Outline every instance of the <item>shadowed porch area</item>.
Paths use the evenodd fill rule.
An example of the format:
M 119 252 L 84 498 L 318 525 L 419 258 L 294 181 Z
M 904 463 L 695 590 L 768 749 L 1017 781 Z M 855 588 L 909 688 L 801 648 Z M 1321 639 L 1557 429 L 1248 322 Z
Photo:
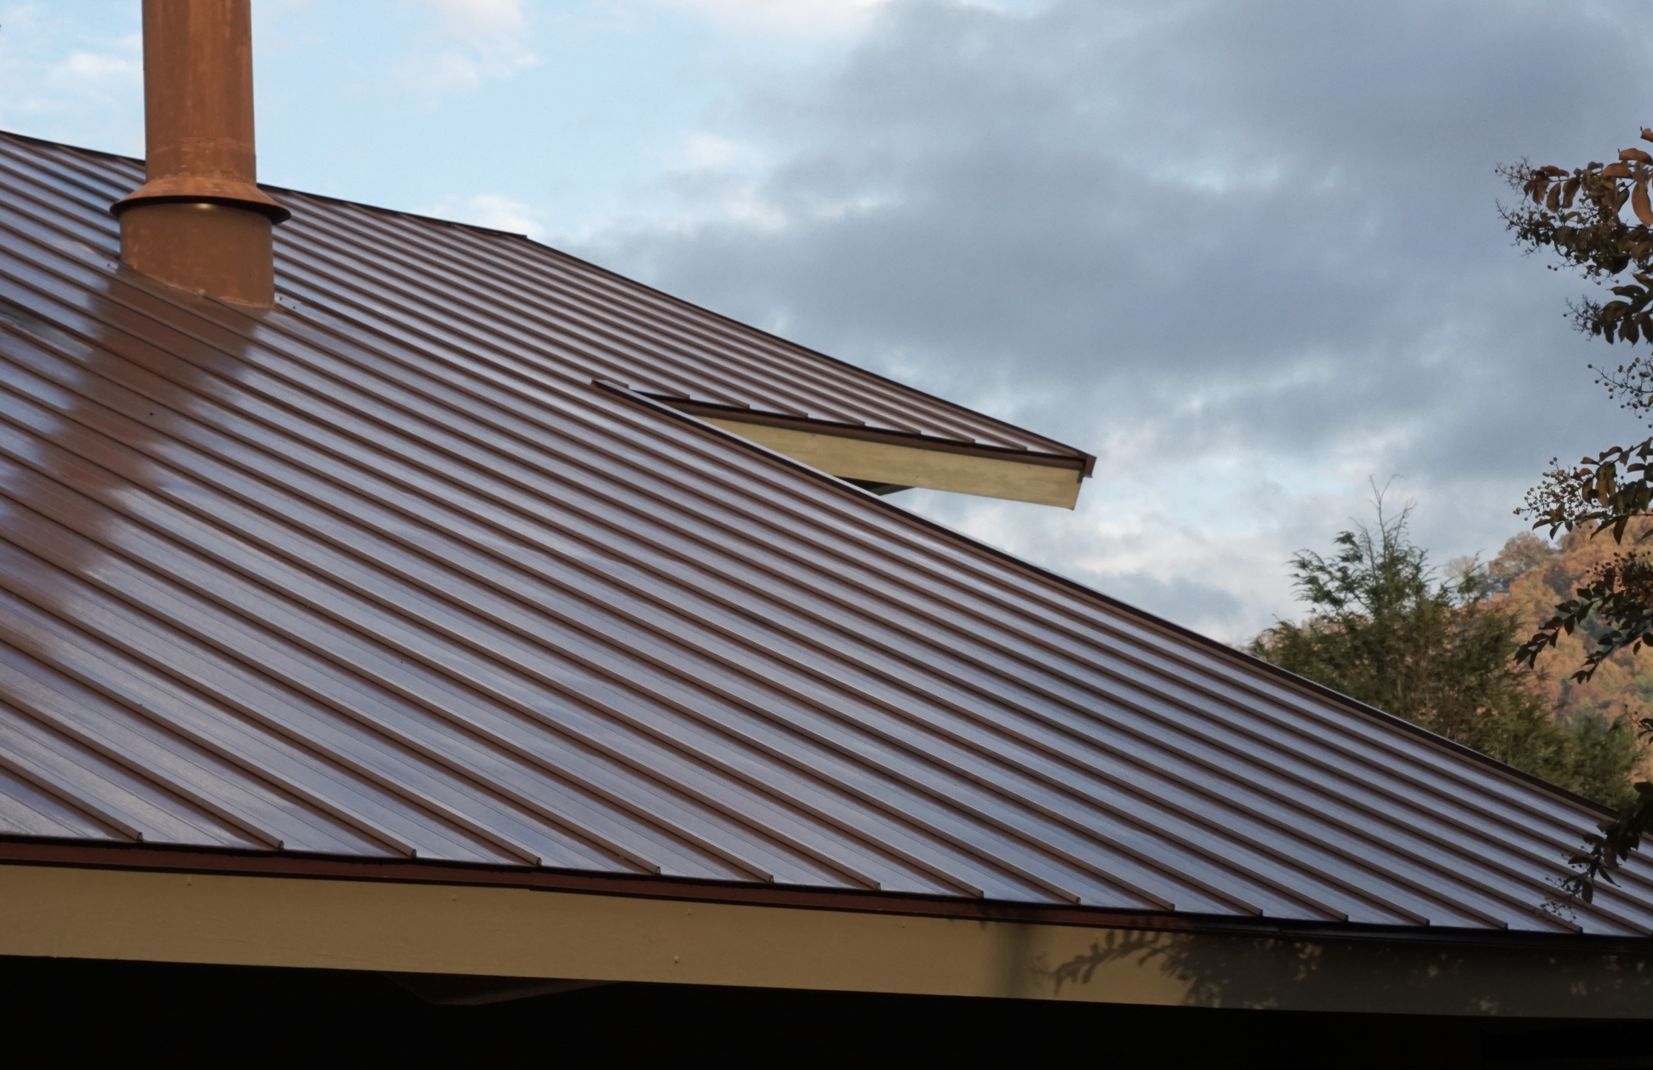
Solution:
M 0 957 L 0 997 L 16 1022 L 71 1013 L 96 1021 L 214 1020 L 228 1028 L 250 1027 L 277 1046 L 317 1036 L 268 1027 L 280 1023 L 337 1024 L 391 1046 L 435 1040 L 527 1040 L 565 1052 L 760 1058 L 787 1063 L 807 1052 L 818 1057 L 878 1059 L 901 1055 L 978 1060 L 987 1052 L 1015 1051 L 1023 1064 L 1083 1059 L 1090 1066 L 1289 1065 L 1520 1068 L 1645 1066 L 1653 1044 L 1653 1024 L 1638 1022 L 1563 1022 L 1124 1006 L 672 985 L 610 984 L 475 1005 L 436 1005 L 413 991 L 432 991 L 431 979 L 367 972 Z M 471 978 L 448 990 L 509 995 L 513 981 Z M 522 991 L 537 991 L 544 982 L 521 982 Z

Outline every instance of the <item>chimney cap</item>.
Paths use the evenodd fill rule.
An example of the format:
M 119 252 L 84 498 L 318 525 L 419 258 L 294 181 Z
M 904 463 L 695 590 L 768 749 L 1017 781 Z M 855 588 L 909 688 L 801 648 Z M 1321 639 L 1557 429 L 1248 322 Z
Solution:
M 253 183 L 238 179 L 192 174 L 172 174 L 153 179 L 144 183 L 127 196 L 114 203 L 109 210 L 117 216 L 139 204 L 162 203 L 220 203 L 259 212 L 277 224 L 291 217 L 291 212 Z

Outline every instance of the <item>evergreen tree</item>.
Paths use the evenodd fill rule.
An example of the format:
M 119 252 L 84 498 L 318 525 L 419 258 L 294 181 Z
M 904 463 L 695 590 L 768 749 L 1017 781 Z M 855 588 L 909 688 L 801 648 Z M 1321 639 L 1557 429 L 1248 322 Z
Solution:
M 1624 718 L 1611 719 L 1589 712 L 1555 718 L 1529 671 L 1511 660 L 1523 631 L 1516 612 L 1488 598 L 1500 579 L 1472 562 L 1445 579 L 1437 579 L 1424 551 L 1408 538 L 1409 509 L 1387 517 L 1379 498 L 1376 525 L 1338 533 L 1330 557 L 1304 550 L 1293 559 L 1295 586 L 1311 613 L 1302 623 L 1280 622 L 1254 639 L 1250 651 L 1276 664 L 1590 798 L 1618 807 L 1631 800 L 1630 777 L 1639 755 L 1633 726 Z

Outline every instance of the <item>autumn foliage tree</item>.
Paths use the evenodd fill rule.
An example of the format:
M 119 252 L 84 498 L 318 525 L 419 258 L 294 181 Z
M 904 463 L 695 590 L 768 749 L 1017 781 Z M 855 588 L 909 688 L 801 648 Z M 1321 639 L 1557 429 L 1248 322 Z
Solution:
M 1557 604 L 1572 597 L 1576 589 L 1589 581 L 1599 567 L 1618 552 L 1618 545 L 1609 537 L 1595 538 L 1585 530 L 1567 532 L 1554 542 L 1532 533 L 1522 533 L 1509 540 L 1487 566 L 1491 602 L 1509 610 L 1521 624 L 1523 641 L 1554 617 Z M 1653 657 L 1643 658 L 1624 648 L 1600 663 L 1588 681 L 1575 680 L 1572 670 L 1582 665 L 1595 644 L 1600 624 L 1592 618 L 1569 634 L 1562 632 L 1553 648 L 1547 648 L 1540 665 L 1557 670 L 1532 675 L 1533 685 L 1553 709 L 1567 713 L 1589 713 L 1634 724 L 1653 715 Z M 1626 538 L 1636 538 L 1653 528 L 1653 523 L 1643 521 L 1631 526 Z M 1653 749 L 1644 748 L 1646 772 L 1653 772 Z
M 1653 342 L 1653 153 L 1635 146 L 1621 150 L 1616 160 L 1573 168 L 1517 164 L 1502 172 L 1523 199 L 1500 210 L 1517 243 L 1530 251 L 1546 250 L 1564 267 L 1579 271 L 1596 289 L 1572 306 L 1575 326 L 1609 344 L 1635 347 Z M 1653 515 L 1653 441 L 1652 437 L 1627 445 L 1611 445 L 1570 465 L 1555 463 L 1528 495 L 1522 510 L 1538 529 L 1609 537 L 1616 548 L 1587 575 L 1521 647 L 1517 657 L 1528 666 L 1567 635 L 1587 634 L 1586 652 L 1571 677 L 1583 684 L 1620 651 L 1636 654 L 1653 642 L 1653 546 L 1638 521 Z M 1653 828 L 1653 781 L 1635 784 L 1636 796 L 1589 840 L 1575 861 L 1579 871 L 1571 889 L 1588 901 L 1597 880 L 1612 880 L 1613 871 Z M 1610 398 L 1644 419 L 1653 418 L 1653 354 L 1633 353 L 1620 364 L 1595 369 Z M 1653 718 L 1643 718 L 1641 730 L 1653 737 Z M 1653 142 L 1653 129 L 1642 128 L 1642 141 Z

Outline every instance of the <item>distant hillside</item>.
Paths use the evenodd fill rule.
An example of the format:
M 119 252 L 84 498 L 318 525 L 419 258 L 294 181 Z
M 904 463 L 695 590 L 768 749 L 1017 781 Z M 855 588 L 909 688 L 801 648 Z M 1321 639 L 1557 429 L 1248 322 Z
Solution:
M 1554 544 L 1530 532 L 1510 539 L 1487 568 L 1494 592 L 1492 601 L 1505 603 L 1520 619 L 1527 635 L 1552 616 L 1556 603 L 1570 596 L 1593 568 L 1628 546 L 1632 535 L 1621 546 L 1606 533 L 1595 539 L 1583 531 L 1573 531 Z M 1613 718 L 1624 714 L 1636 719 L 1653 715 L 1653 648 L 1636 655 L 1623 649 L 1603 664 L 1588 683 L 1579 684 L 1569 678 L 1584 663 L 1589 635 L 1589 624 L 1584 630 L 1561 637 L 1554 649 L 1539 656 L 1540 679 L 1535 683 L 1560 714 L 1591 713 Z M 1653 530 L 1653 523 L 1643 521 L 1631 534 L 1645 536 Z

